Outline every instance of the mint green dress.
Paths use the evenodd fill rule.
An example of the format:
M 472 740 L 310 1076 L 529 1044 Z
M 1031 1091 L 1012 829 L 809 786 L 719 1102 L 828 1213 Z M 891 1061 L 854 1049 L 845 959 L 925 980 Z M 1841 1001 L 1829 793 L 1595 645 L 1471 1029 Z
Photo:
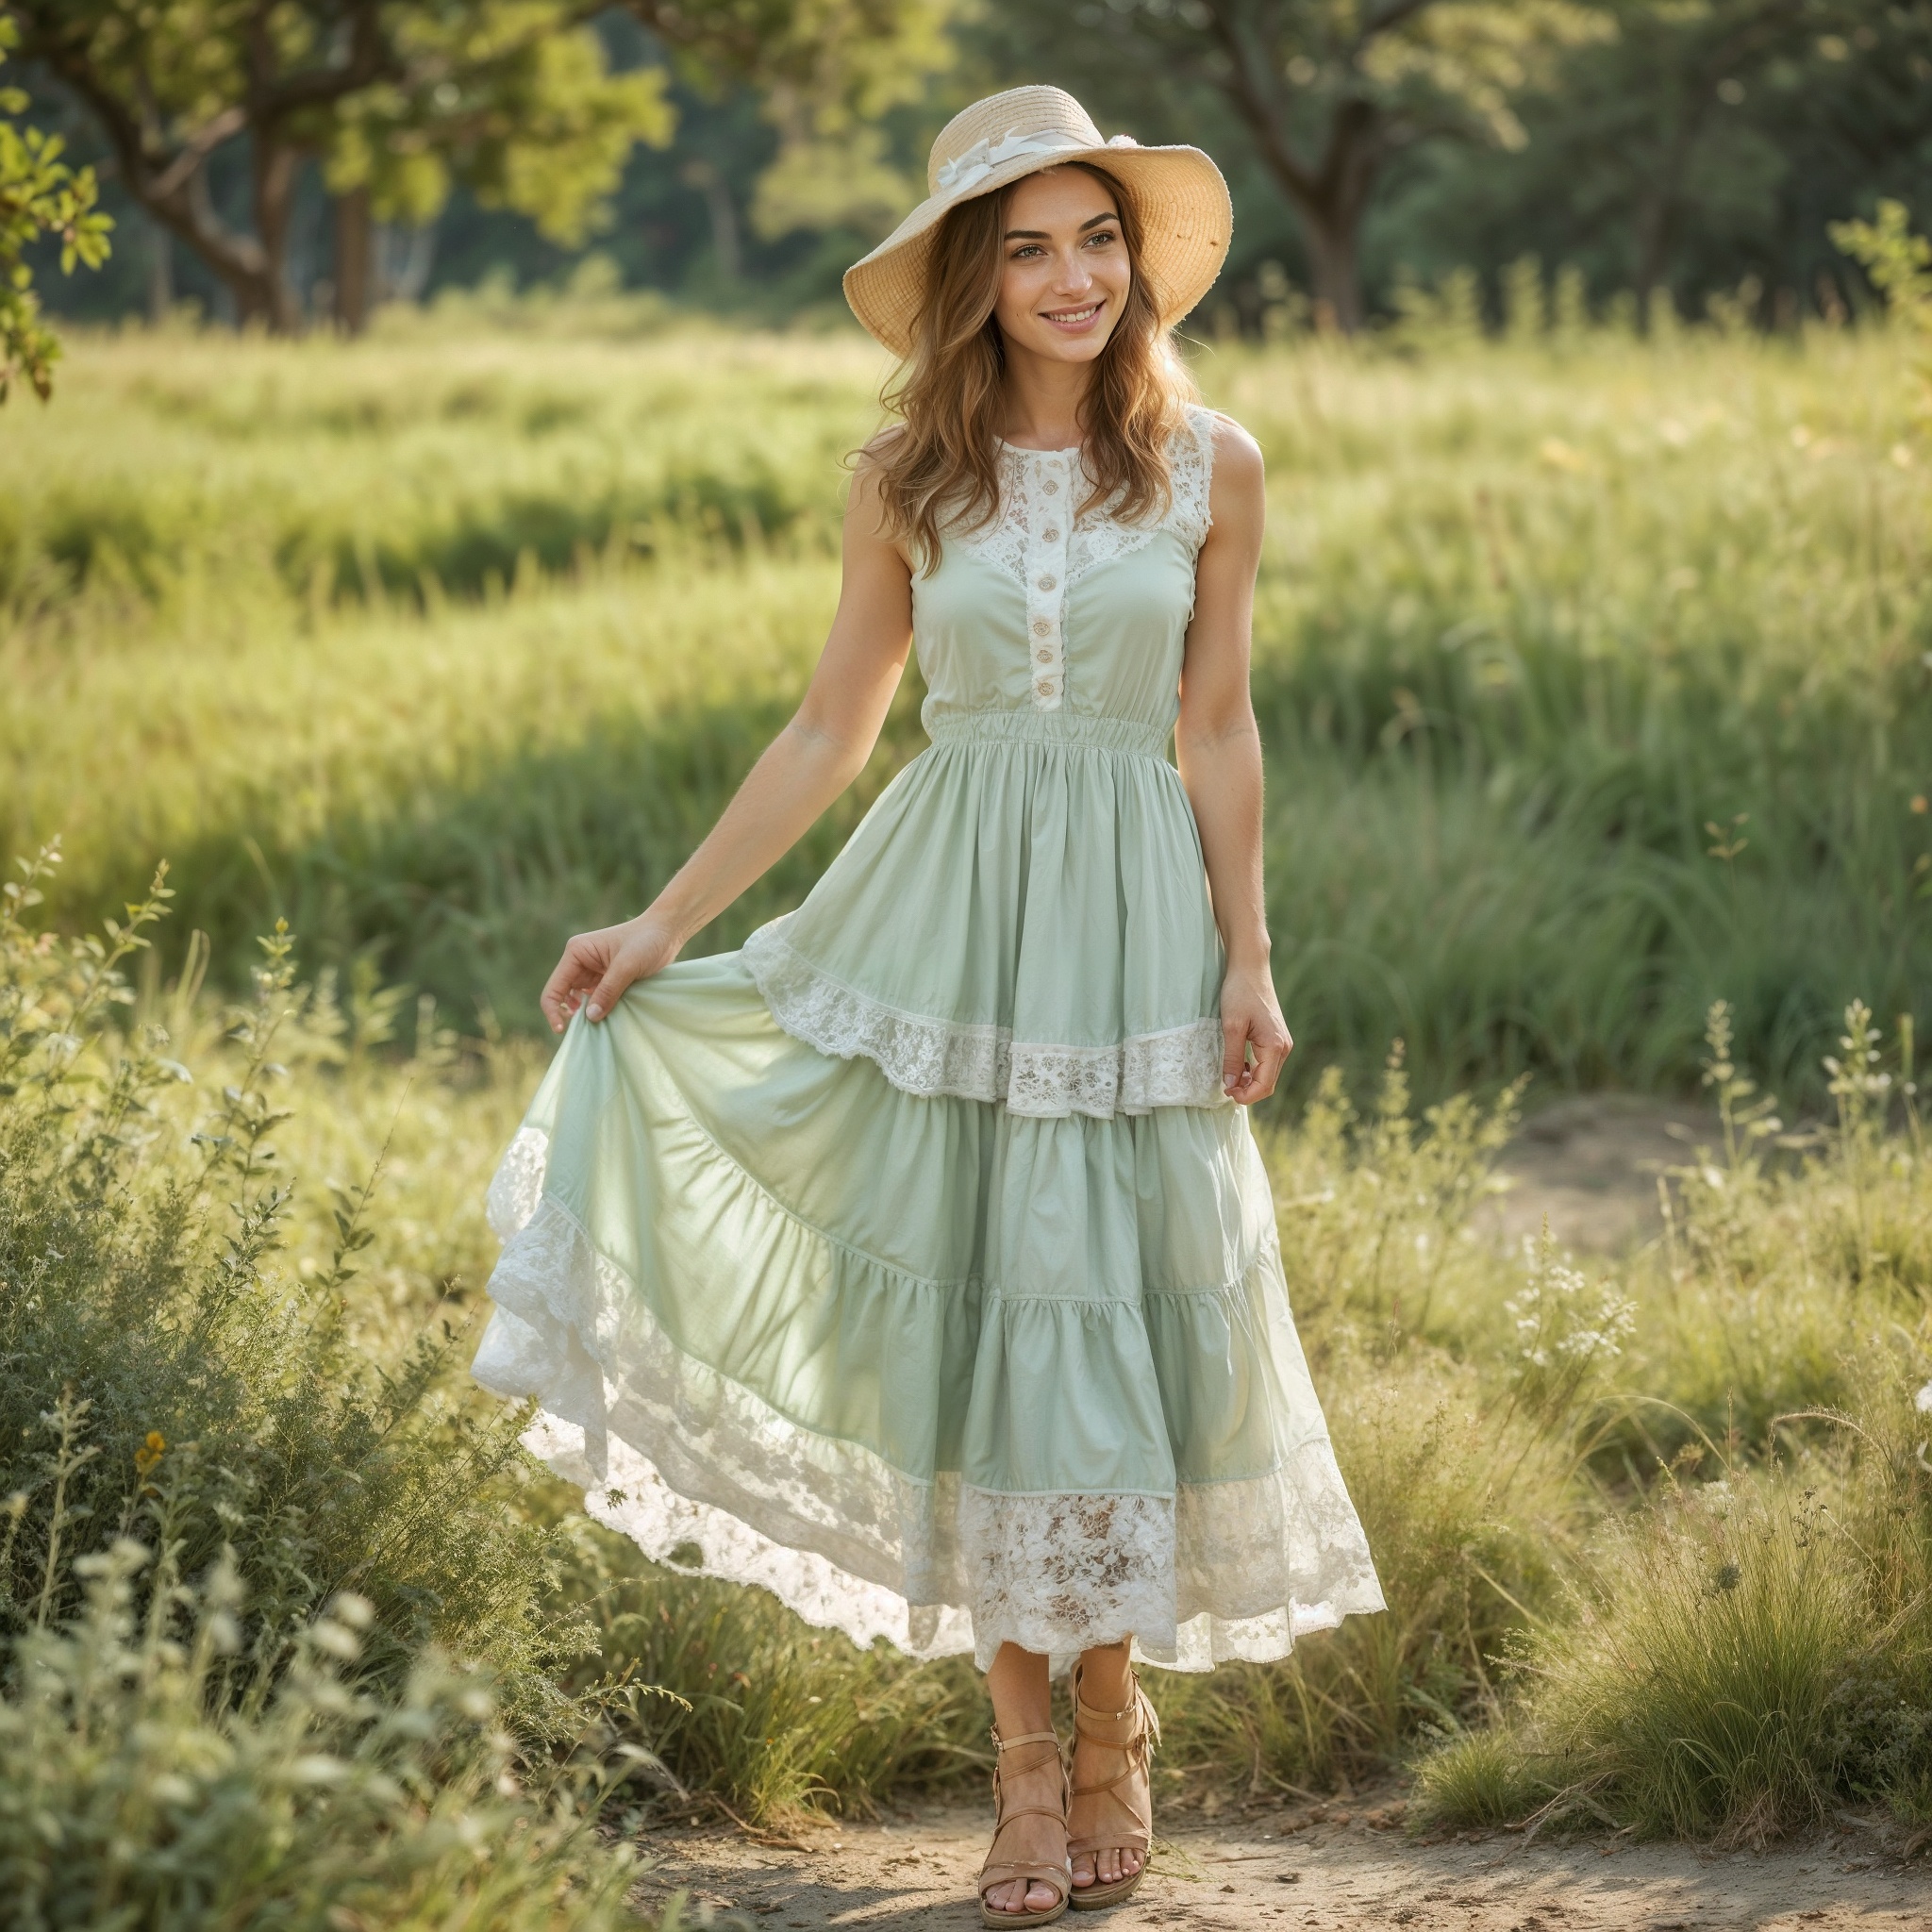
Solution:
M 811 1622 L 922 1655 L 973 1650 L 983 1668 L 1006 1640 L 1065 1663 L 1082 1648 L 1133 1635 L 1142 1657 L 1181 1668 L 1286 1655 L 1297 1635 L 1383 1606 L 1364 1537 L 1337 1466 L 1288 1306 L 1268 1177 L 1244 1114 L 1222 1094 L 1219 997 L 1224 964 L 1190 799 L 1166 757 L 1208 514 L 1214 418 L 1195 409 L 1171 448 L 1172 505 L 1141 524 L 1089 508 L 1077 452 L 1002 451 L 1002 506 L 990 526 L 948 535 L 937 571 L 914 580 L 914 624 L 930 744 L 893 779 L 806 900 L 726 955 L 676 962 L 633 988 L 599 1025 L 575 1018 L 491 1189 L 491 1220 L 505 1241 L 475 1374 L 492 1391 L 538 1401 L 530 1445 L 654 1557 L 769 1588 Z

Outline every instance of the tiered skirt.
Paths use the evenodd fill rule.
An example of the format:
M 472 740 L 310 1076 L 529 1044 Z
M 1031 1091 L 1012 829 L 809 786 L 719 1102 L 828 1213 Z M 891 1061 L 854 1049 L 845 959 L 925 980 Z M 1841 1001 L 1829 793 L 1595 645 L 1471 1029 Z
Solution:
M 1298 1634 L 1382 1605 L 1367 1546 L 1336 1463 L 1288 1306 L 1268 1179 L 1244 1115 L 1221 1095 L 1220 959 L 1192 813 L 1149 727 L 1065 718 L 1051 736 L 1022 715 L 1004 733 L 965 719 L 898 775 L 806 903 L 729 955 L 676 963 L 631 991 L 603 1023 L 575 1020 L 491 1191 L 491 1218 L 506 1245 L 489 1289 L 496 1306 L 474 1371 L 489 1388 L 539 1401 L 530 1444 L 653 1557 L 769 1588 L 811 1621 L 924 1655 L 1020 1644 L 1056 1660 L 1130 1634 L 1146 1659 L 1185 1668 L 1285 1655 Z

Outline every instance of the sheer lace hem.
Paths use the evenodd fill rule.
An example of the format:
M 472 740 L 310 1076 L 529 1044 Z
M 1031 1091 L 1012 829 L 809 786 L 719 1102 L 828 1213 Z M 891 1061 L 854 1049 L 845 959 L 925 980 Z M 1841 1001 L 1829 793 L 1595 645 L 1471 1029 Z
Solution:
M 983 1669 L 1004 1641 L 1050 1655 L 1058 1670 L 1083 1648 L 1133 1634 L 1145 1659 L 1183 1670 L 1287 1655 L 1298 1636 L 1382 1605 L 1367 1546 L 1324 1435 L 1309 1436 L 1275 1469 L 1250 1478 L 1180 1485 L 1173 1494 L 1012 1494 L 894 1470 L 865 1446 L 816 1434 L 677 1348 L 642 1307 L 634 1288 L 542 1186 L 545 1137 L 525 1128 L 497 1174 L 489 1207 L 506 1248 L 489 1286 L 496 1306 L 472 1371 L 487 1388 L 541 1405 L 526 1444 L 561 1474 L 584 1487 L 587 1512 L 631 1536 L 656 1560 L 770 1590 L 808 1621 L 864 1644 L 882 1635 L 915 1657 L 972 1651 Z
M 1140 1115 L 1163 1107 L 1209 1107 L 1228 1104 L 1222 1084 L 1224 1041 L 1220 1021 L 1208 1018 L 1124 1040 L 1117 1045 L 1088 1047 L 1015 1041 L 1008 1027 L 955 1022 L 905 1012 L 826 974 L 785 942 L 782 918 L 756 930 L 745 941 L 741 957 L 775 1021 L 791 1036 L 835 1058 L 870 1058 L 900 1090 L 926 1097 L 942 1095 L 1004 1104 L 1015 1114 L 1037 1117 Z

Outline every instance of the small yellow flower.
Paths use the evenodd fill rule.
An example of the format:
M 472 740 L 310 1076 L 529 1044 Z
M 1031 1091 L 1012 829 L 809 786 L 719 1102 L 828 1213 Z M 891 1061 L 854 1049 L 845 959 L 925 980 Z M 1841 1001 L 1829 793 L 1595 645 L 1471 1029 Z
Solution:
M 138 1474 L 144 1477 L 158 1465 L 168 1446 L 160 1432 L 150 1430 L 143 1443 L 135 1453 L 134 1460 Z

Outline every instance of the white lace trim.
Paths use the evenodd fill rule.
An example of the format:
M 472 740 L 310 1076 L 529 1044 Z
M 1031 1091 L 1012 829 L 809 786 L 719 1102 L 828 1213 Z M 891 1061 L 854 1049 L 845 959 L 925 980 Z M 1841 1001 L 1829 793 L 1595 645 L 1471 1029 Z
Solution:
M 917 1657 L 972 1651 L 983 1669 L 1005 1641 L 1048 1655 L 1058 1672 L 1083 1648 L 1135 1634 L 1137 1656 L 1181 1670 L 1285 1657 L 1298 1636 L 1383 1606 L 1368 1548 L 1324 1435 L 1310 1436 L 1281 1469 L 1257 1479 L 1179 1486 L 1175 1495 L 1013 1495 L 974 1488 L 950 1475 L 924 1482 L 891 1469 L 869 1450 L 810 1432 L 676 1348 L 643 1308 L 634 1287 L 541 1186 L 548 1142 L 530 1127 L 519 1134 L 491 1187 L 490 1218 L 507 1244 L 488 1288 L 497 1304 L 472 1370 L 486 1388 L 541 1405 L 525 1445 L 584 1491 L 587 1513 L 628 1534 L 656 1560 L 770 1590 L 807 1620 L 867 1644 L 881 1635 Z
M 751 933 L 741 956 L 775 1020 L 788 1034 L 829 1056 L 869 1058 L 903 1091 L 927 1097 L 942 1095 L 1006 1104 L 1013 1114 L 1050 1118 L 1080 1113 L 1102 1119 L 1148 1113 L 1158 1108 L 1229 1106 L 1222 1085 L 1224 1044 L 1221 1023 L 1212 1017 L 1130 1038 L 1111 1046 L 1076 1046 L 1015 1041 L 1009 1027 L 942 1020 L 897 1009 L 824 973 L 783 940 L 786 914 Z
M 1031 702 L 1038 710 L 1058 710 L 1065 694 L 1064 617 L 1067 587 L 1099 567 L 1143 546 L 1161 529 L 1174 530 L 1197 552 L 1209 528 L 1214 412 L 1190 405 L 1184 425 L 1169 443 L 1170 499 L 1164 513 L 1151 521 L 1125 523 L 1118 517 L 1119 492 L 1103 502 L 1083 505 L 1092 487 L 1076 450 L 1042 452 L 1000 445 L 1000 503 L 995 516 L 981 529 L 949 531 L 946 540 L 986 558 L 1019 581 L 1025 590 Z

